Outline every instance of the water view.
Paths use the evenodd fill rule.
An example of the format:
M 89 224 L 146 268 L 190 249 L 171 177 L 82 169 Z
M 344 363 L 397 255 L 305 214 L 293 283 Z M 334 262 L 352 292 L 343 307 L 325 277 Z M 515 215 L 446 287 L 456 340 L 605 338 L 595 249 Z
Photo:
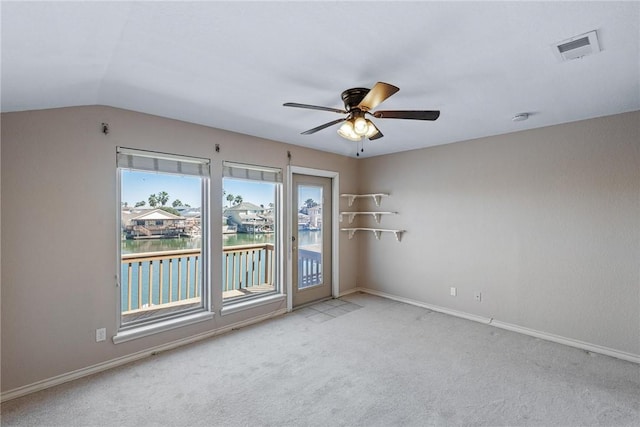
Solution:
M 188 249 L 197 249 L 201 247 L 201 238 L 182 238 L 159 239 L 123 240 L 121 247 L 122 254 L 140 253 Z M 261 234 L 252 234 L 238 233 L 223 235 L 223 247 L 253 244 L 274 243 L 275 233 Z M 300 246 L 304 246 L 317 244 L 321 242 L 321 231 L 316 231 L 300 230 L 298 236 Z
M 174 266 L 172 270 L 169 262 L 162 263 L 154 262 L 153 275 L 150 271 L 151 262 L 147 261 L 140 262 L 133 260 L 122 263 L 121 271 L 123 312 L 141 307 L 145 307 L 198 297 L 200 292 L 199 287 L 202 271 L 200 254 L 192 253 L 189 255 L 174 257 Z M 232 248 L 247 245 L 257 245 L 274 244 L 275 233 L 261 234 L 238 233 L 223 235 L 223 245 L 224 249 L 222 269 L 218 274 L 223 278 L 223 292 L 252 285 L 254 281 L 258 283 L 272 283 L 271 275 L 275 266 L 271 253 L 267 254 L 268 249 L 264 247 L 234 251 Z M 128 257 L 137 254 L 182 250 L 199 250 L 201 246 L 201 238 L 181 238 L 159 239 L 121 240 L 122 255 Z M 298 236 L 300 248 L 320 244 L 322 231 L 300 230 Z M 161 275 L 165 278 L 161 287 Z M 152 275 L 152 286 L 148 285 Z M 151 299 L 149 295 L 150 289 L 152 293 Z

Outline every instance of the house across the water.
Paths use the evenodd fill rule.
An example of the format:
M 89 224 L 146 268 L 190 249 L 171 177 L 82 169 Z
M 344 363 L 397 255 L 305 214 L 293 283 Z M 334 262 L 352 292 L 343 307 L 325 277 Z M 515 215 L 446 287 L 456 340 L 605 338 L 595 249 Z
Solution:
M 188 234 L 187 218 L 175 215 L 160 209 L 122 211 L 122 220 L 123 230 L 127 239 L 173 238 Z
M 241 233 L 266 233 L 273 232 L 274 228 L 274 220 L 273 211 L 254 204 L 249 202 L 243 202 L 225 209 L 223 214 L 227 219 L 227 223 L 237 226 L 237 231 Z

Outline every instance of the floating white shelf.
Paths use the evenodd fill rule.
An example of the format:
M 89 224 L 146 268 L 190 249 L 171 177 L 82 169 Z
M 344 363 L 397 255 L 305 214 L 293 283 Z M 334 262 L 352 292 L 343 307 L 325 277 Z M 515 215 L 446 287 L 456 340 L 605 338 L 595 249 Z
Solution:
M 372 215 L 378 224 L 380 223 L 381 216 L 384 215 L 388 215 L 397 214 L 397 212 L 341 212 L 340 215 L 346 215 L 348 218 L 348 222 L 351 224 L 356 215 Z
M 372 193 L 370 194 L 342 194 L 339 196 L 348 198 L 348 206 L 351 207 L 356 198 L 362 198 L 371 197 L 373 198 L 376 205 L 376 206 L 380 206 L 382 196 L 383 197 L 388 197 L 389 195 L 390 194 L 382 193 Z
M 342 228 L 341 231 L 346 231 L 350 234 L 348 236 L 350 240 L 357 231 L 372 231 L 377 239 L 380 239 L 381 232 L 390 232 L 395 234 L 396 239 L 400 242 L 403 234 L 406 230 L 381 229 L 373 228 L 362 228 L 359 227 L 355 228 Z

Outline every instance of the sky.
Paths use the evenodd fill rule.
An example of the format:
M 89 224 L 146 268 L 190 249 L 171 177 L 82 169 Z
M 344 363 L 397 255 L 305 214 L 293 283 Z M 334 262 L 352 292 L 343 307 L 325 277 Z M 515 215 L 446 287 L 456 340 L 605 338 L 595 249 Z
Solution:
M 226 194 L 223 198 L 223 206 L 228 206 L 230 202 L 225 199 L 229 194 L 242 196 L 244 202 L 250 202 L 259 206 L 262 205 L 267 208 L 270 203 L 275 203 L 275 185 L 271 183 L 267 183 L 232 179 L 225 178 L 227 179 L 223 179 L 223 188 Z
M 140 201 L 145 201 L 148 207 L 148 199 L 150 195 L 165 191 L 169 194 L 169 200 L 166 206 L 172 206 L 174 199 L 179 199 L 184 205 L 188 204 L 192 207 L 200 207 L 201 193 L 200 178 L 196 177 L 172 175 L 148 172 L 144 172 L 123 170 L 121 180 L 121 199 L 122 203 L 127 202 L 129 206 L 133 206 Z
M 201 194 L 200 179 L 196 177 L 183 176 L 145 172 L 123 170 L 121 182 L 121 199 L 123 203 L 127 202 L 128 206 L 133 206 L 140 201 L 145 201 L 147 207 L 149 195 L 165 191 L 169 194 L 169 200 L 166 206 L 171 206 L 174 200 L 178 199 L 184 204 L 193 207 L 200 207 Z M 267 207 L 271 203 L 275 202 L 274 184 L 233 179 L 223 179 L 223 187 L 226 194 L 241 195 L 244 201 Z M 299 197 L 300 205 L 309 198 L 317 201 L 321 200 L 319 189 L 305 186 L 301 188 Z M 230 204 L 224 195 L 223 200 L 223 206 Z
M 223 187 L 227 194 L 240 195 L 243 197 L 243 201 L 247 201 L 255 204 L 259 206 L 262 205 L 266 207 L 275 201 L 274 192 L 274 184 L 240 180 L 227 178 L 223 180 Z M 310 198 L 316 201 L 320 201 L 320 189 L 303 186 L 299 196 L 299 203 L 301 204 L 305 201 Z M 222 205 L 228 205 L 229 203 L 225 198 Z

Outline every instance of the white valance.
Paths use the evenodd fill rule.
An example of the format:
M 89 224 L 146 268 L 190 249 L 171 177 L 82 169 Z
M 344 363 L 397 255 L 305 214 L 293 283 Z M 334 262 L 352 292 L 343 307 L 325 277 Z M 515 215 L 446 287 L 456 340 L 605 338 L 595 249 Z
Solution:
M 271 182 L 280 183 L 283 181 L 282 174 L 282 170 L 278 168 L 267 167 L 254 165 L 250 165 L 225 161 L 223 164 L 223 177 L 228 177 L 232 178 L 249 180 Z
M 210 176 L 210 159 L 192 157 L 163 153 L 118 147 L 117 150 L 117 166 L 121 168 L 133 170 L 140 170 L 173 174 L 206 177 Z

